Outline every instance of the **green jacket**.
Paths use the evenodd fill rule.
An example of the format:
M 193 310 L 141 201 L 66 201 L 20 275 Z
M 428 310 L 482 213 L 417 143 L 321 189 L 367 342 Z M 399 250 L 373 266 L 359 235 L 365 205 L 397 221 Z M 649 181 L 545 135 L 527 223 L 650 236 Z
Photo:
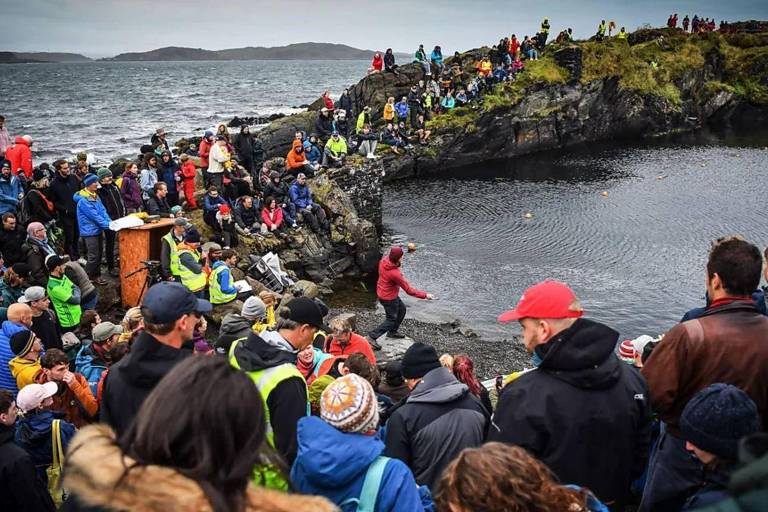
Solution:
M 766 511 L 768 503 L 768 433 L 757 433 L 742 440 L 740 450 L 740 457 L 741 467 L 732 474 L 728 487 L 728 491 L 731 497 L 714 505 L 699 509 L 698 512 L 751 512 Z
M 56 313 L 60 324 L 63 328 L 67 328 L 79 325 L 82 311 L 79 303 L 80 299 L 80 291 L 66 275 L 62 275 L 60 279 L 52 275 L 48 279 L 47 291 Z
M 14 287 L 10 286 L 4 279 L 0 279 L 0 295 L 2 298 L 2 306 L 7 307 L 17 302 L 24 292 L 24 288 L 20 286 Z
M 337 157 L 341 154 L 346 154 L 348 150 L 346 142 L 343 137 L 339 136 L 337 141 L 332 136 L 327 142 L 325 147 Z

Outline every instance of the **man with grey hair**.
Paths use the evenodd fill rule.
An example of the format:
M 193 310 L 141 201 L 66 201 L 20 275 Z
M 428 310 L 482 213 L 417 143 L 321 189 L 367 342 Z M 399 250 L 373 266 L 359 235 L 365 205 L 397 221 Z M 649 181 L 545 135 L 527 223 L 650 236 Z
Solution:
M 229 352 L 229 360 L 232 366 L 247 373 L 259 389 L 268 412 L 267 442 L 283 456 L 289 465 L 293 463 L 297 452 L 296 432 L 298 420 L 308 414 L 307 405 L 308 392 L 306 382 L 296 366 L 298 352 L 311 345 L 316 334 L 323 326 L 323 314 L 317 303 L 308 297 L 300 297 L 292 300 L 278 312 L 278 322 L 275 328 L 258 334 L 252 331 L 247 338 L 235 341 Z

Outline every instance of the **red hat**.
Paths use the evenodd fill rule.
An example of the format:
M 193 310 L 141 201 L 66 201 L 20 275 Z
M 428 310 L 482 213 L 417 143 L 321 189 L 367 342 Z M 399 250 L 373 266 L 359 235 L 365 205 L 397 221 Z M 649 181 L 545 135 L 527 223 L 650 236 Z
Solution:
M 618 355 L 621 359 L 634 361 L 635 353 L 633 340 L 623 340 L 619 347 Z
M 403 251 L 401 247 L 397 246 L 392 246 L 389 252 L 389 259 L 394 263 L 398 262 L 402 257 L 403 255 Z
M 231 210 L 229 206 L 225 204 L 222 204 L 219 209 L 219 213 L 222 215 L 225 215 L 230 214 Z
M 521 297 L 517 307 L 500 315 L 497 320 L 504 323 L 525 318 L 549 319 L 578 318 L 583 315 L 583 311 L 574 293 L 566 284 L 552 280 L 546 280 L 527 289 Z

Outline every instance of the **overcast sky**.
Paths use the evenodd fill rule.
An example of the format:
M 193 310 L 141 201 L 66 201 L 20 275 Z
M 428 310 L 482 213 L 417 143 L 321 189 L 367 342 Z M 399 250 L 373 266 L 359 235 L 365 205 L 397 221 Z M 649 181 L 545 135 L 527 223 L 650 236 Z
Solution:
M 101 57 L 131 51 L 145 51 L 166 46 L 183 46 L 216 50 L 248 46 L 275 46 L 308 41 L 341 43 L 364 49 L 392 49 L 410 53 L 422 42 L 428 47 L 441 44 L 444 53 L 473 48 L 496 41 L 504 34 L 533 35 L 544 16 L 549 17 L 554 32 L 571 27 L 578 38 L 592 36 L 601 17 L 633 30 L 646 23 L 656 26 L 664 24 L 670 12 L 694 14 L 728 20 L 768 19 L 768 0 L 708 0 L 667 2 L 656 0 L 443 0 L 436 1 L 392 0 L 206 0 L 0 0 L 0 51 L 66 51 Z

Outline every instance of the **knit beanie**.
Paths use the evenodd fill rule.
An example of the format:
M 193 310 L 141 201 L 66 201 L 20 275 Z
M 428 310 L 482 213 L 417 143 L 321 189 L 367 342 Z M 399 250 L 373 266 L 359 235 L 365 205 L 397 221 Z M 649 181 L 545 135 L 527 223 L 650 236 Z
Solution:
M 337 379 L 326 387 L 321 396 L 320 405 L 321 418 L 332 426 L 343 432 L 354 433 L 364 433 L 377 429 L 379 421 L 378 403 L 373 389 L 370 383 L 356 374 L 349 374 Z
M 95 175 L 89 172 L 83 180 L 83 185 L 86 187 L 98 182 L 98 177 Z
M 389 254 L 389 260 L 394 263 L 396 263 L 401 259 L 403 255 L 403 251 L 401 247 L 397 246 L 394 246 L 390 249 Z
M 759 430 L 760 424 L 756 405 L 744 391 L 732 385 L 717 383 L 711 385 L 695 394 L 685 407 L 680 418 L 680 425 L 683 438 L 700 449 L 730 460 L 738 460 L 738 444 L 740 439 Z
M 438 356 L 434 347 L 421 342 L 415 342 L 406 350 L 401 363 L 403 377 L 409 379 L 419 378 L 423 377 L 430 371 L 441 366 Z
M 633 364 L 635 355 L 633 341 L 631 340 L 623 340 L 619 346 L 618 353 L 618 357 L 624 362 L 629 364 Z
M 113 176 L 111 171 L 107 168 L 100 168 L 97 173 L 97 176 L 99 180 L 101 180 L 107 177 L 111 177 Z
M 19 357 L 24 357 L 32 348 L 35 339 L 33 333 L 30 331 L 25 329 L 16 333 L 10 337 L 10 348 L 15 355 Z
M 260 320 L 266 316 L 266 304 L 258 297 L 252 296 L 247 298 L 243 304 L 241 311 L 241 316 L 248 319 L 255 319 Z

